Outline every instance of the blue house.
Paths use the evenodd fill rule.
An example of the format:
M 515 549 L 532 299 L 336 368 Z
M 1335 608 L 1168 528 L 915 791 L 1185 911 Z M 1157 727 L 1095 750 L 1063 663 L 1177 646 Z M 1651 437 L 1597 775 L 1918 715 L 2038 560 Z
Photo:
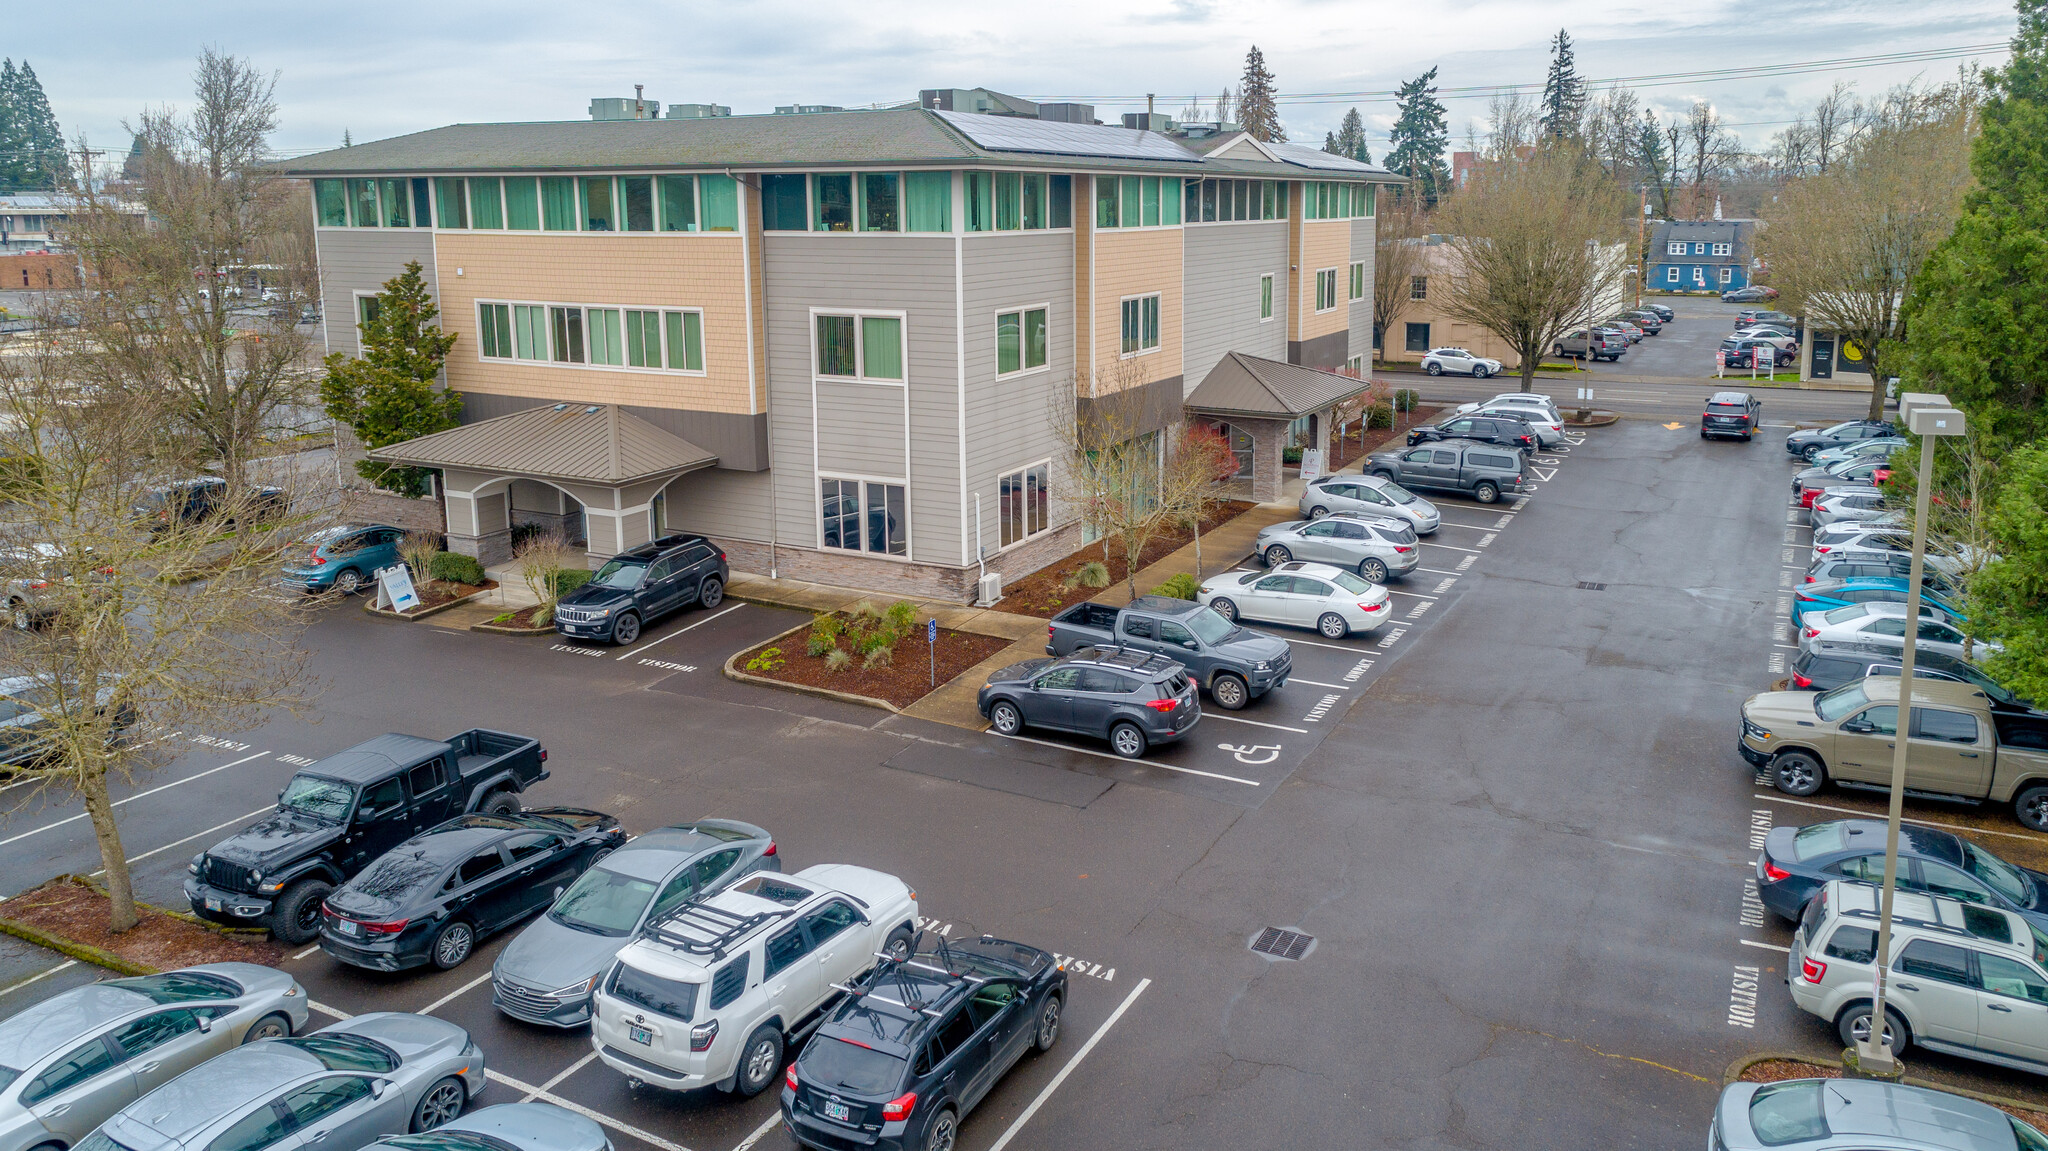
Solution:
M 1654 226 L 1646 259 L 1648 271 L 1645 287 L 1651 290 L 1720 292 L 1748 285 L 1753 268 L 1754 242 L 1757 221 L 1748 219 L 1701 221 L 1661 221 Z

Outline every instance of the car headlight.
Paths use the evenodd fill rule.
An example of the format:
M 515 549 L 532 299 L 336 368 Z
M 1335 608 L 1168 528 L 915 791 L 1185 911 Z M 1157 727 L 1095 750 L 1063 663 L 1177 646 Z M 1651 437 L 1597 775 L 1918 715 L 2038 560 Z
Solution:
M 1772 738 L 1772 732 L 1751 721 L 1746 716 L 1742 718 L 1742 729 L 1745 735 L 1761 739 L 1767 739 Z
M 1254 671 L 1266 671 L 1270 670 L 1270 661 L 1261 660 L 1254 664 Z
M 260 883 L 263 878 L 263 873 L 260 869 L 252 870 L 251 876 L 252 880 Z
M 557 990 L 550 993 L 553 997 L 562 998 L 584 994 L 592 991 L 599 977 L 594 975 L 585 980 Z

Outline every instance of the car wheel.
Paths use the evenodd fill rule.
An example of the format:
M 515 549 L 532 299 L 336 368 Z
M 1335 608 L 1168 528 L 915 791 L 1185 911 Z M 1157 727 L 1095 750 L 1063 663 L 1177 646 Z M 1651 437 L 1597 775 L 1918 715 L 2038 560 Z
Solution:
M 626 611 L 615 622 L 613 632 L 613 644 L 621 646 L 630 645 L 638 639 L 641 633 L 641 622 L 639 616 L 631 611 Z
M 481 807 L 482 812 L 495 815 L 513 815 L 519 813 L 523 807 L 517 794 L 508 790 L 501 790 L 493 793 Z
M 1436 363 L 1428 363 L 1425 369 L 1427 373 L 1432 376 L 1440 376 L 1442 373 L 1442 368 L 1440 364 Z
M 1350 629 L 1348 623 L 1338 613 L 1324 613 L 1318 621 L 1317 630 L 1327 638 L 1334 639 L 1340 639 L 1349 634 Z
M 1233 673 L 1221 673 L 1216 676 L 1211 685 L 1212 697 L 1218 705 L 1226 710 L 1239 710 L 1246 706 L 1249 701 L 1248 687 L 1243 679 Z
M 17 602 L 10 606 L 10 615 L 12 624 L 18 631 L 25 631 L 32 630 L 34 623 L 33 616 L 25 604 Z
M 1228 621 L 1234 623 L 1238 621 L 1239 617 L 1238 609 L 1231 599 L 1219 597 L 1212 600 L 1208 606 Z
M 352 568 L 346 568 L 337 573 L 332 586 L 334 591 L 345 596 L 353 596 L 359 591 L 364 582 L 360 572 Z
M 701 606 L 706 609 L 712 609 L 718 607 L 723 600 L 724 592 L 722 581 L 716 577 L 707 577 L 700 586 L 699 599 Z
M 1320 519 L 1325 517 L 1330 514 L 1327 507 L 1320 505 L 1315 505 L 1310 508 L 1309 513 L 1309 519 Z
M 991 706 L 989 718 L 993 729 L 1002 735 L 1014 735 L 1021 731 L 1023 724 L 1021 714 L 1017 706 L 1009 700 L 999 700 Z
M 462 920 L 452 920 L 441 928 L 433 938 L 431 946 L 431 958 L 434 966 L 441 970 L 450 970 L 467 960 L 472 952 L 475 940 L 474 928 Z
M 1284 545 L 1273 545 L 1265 550 L 1264 557 L 1268 566 L 1274 566 L 1291 561 L 1291 552 Z
M 753 1032 L 744 1048 L 734 1085 L 734 1092 L 741 1097 L 751 1097 L 765 1090 L 774 1079 L 780 1067 L 783 1053 L 783 1039 L 780 1031 L 772 1025 L 764 1025 Z
M 908 928 L 899 926 L 888 935 L 881 951 L 893 961 L 902 962 L 910 958 L 913 950 L 913 934 Z
M 1784 793 L 1800 797 L 1809 796 L 1819 791 L 1826 778 L 1825 769 L 1818 759 L 1804 752 L 1784 752 L 1776 756 L 1771 762 L 1772 779 L 1775 786 Z
M 1389 575 L 1388 568 L 1384 562 L 1376 557 L 1368 557 L 1360 561 L 1358 568 L 1359 576 L 1371 583 L 1380 584 L 1386 583 Z
M 957 1137 L 957 1118 L 955 1113 L 950 1107 L 939 1113 L 933 1120 L 925 1141 L 925 1151 L 954 1151 Z
M 331 885 L 319 880 L 307 880 L 288 889 L 272 907 L 270 930 L 279 941 L 292 945 L 308 943 L 317 938 L 321 919 L 321 910 L 325 896 L 334 890 Z
M 1842 1012 L 1837 1021 L 1838 1034 L 1846 1046 L 1853 1047 L 1870 1038 L 1873 1003 L 1865 1001 L 1850 1006 Z M 1886 1026 L 1882 1041 L 1894 1057 L 1902 1055 L 1911 1043 L 1910 1030 L 1903 1018 L 1888 1006 L 1885 1012 Z
M 2014 807 L 2015 815 L 2019 822 L 2037 831 L 2048 831 L 2048 787 L 2038 786 L 2025 789 L 2015 798 Z
M 1499 491 L 1497 485 L 1490 481 L 1481 481 L 1474 487 L 1474 496 L 1477 501 L 1483 504 L 1493 504 L 1499 499 Z
M 1816 457 L 1822 449 L 1819 444 L 1814 444 L 1803 447 L 1800 454 L 1807 464 L 1812 465 Z
M 1114 726 L 1109 733 L 1109 742 L 1114 752 L 1122 758 L 1131 759 L 1141 758 L 1147 750 L 1147 741 L 1142 731 L 1134 724 L 1127 722 L 1121 722 Z
M 1057 995 L 1048 995 L 1039 1012 L 1034 1039 L 1035 1048 L 1041 1052 L 1050 1050 L 1056 1042 L 1060 1031 L 1062 1004 L 1061 998 Z
M 1382 469 L 1376 469 L 1371 474 L 1376 478 L 1388 481 L 1393 481 L 1397 479 L 1396 475 L 1393 471 Z
M 1486 379 L 1492 374 L 1491 369 L 1483 365 L 1475 365 L 1472 375 L 1476 379 Z
M 289 1017 L 280 1011 L 263 1016 L 252 1025 L 245 1034 L 243 1042 L 247 1043 L 265 1039 L 289 1037 L 292 1033 L 292 1025 Z
M 434 1083 L 415 1106 L 411 1122 L 412 1132 L 417 1133 L 436 1128 L 458 1117 L 467 1101 L 467 1091 L 461 1079 L 451 1075 Z

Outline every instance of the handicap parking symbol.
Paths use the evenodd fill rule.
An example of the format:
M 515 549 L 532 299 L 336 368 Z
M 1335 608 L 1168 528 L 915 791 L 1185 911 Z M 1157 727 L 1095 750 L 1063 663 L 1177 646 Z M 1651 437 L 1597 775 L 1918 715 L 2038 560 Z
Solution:
M 1225 743 L 1218 745 L 1219 750 L 1231 752 L 1239 763 L 1250 765 L 1261 765 L 1274 762 L 1282 749 L 1282 745 L 1246 745 L 1242 746 Z

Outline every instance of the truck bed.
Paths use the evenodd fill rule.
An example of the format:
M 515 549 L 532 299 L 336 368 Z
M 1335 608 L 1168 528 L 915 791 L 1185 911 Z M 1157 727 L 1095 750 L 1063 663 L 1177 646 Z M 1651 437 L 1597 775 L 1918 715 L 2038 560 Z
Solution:
M 1091 602 L 1084 602 L 1075 605 L 1055 617 L 1053 622 L 1060 625 L 1090 628 L 1113 634 L 1120 610 L 1113 606 Z

